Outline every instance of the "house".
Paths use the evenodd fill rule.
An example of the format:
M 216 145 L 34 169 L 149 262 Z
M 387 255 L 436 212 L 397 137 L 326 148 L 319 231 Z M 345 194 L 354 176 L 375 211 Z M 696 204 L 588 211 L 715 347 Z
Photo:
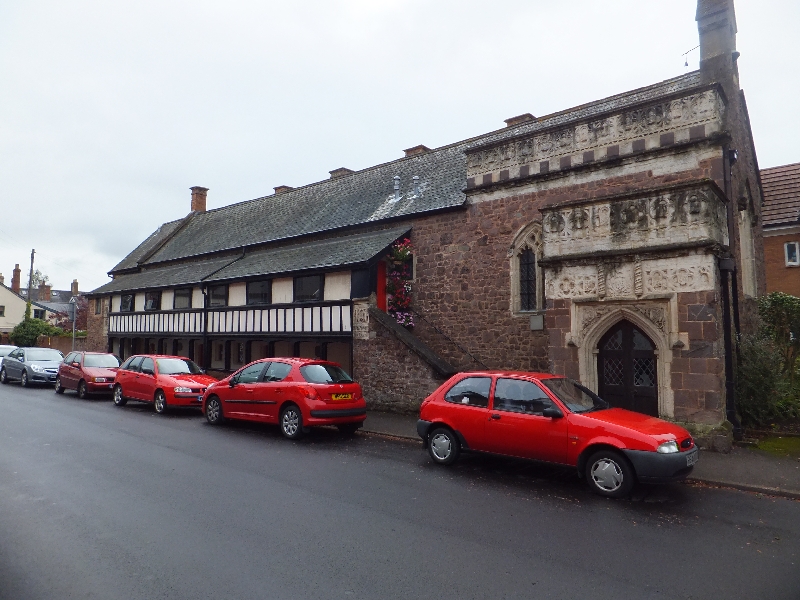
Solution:
M 699 71 L 542 117 L 527 114 L 507 119 L 502 129 L 439 148 L 412 147 L 398 160 L 357 171 L 341 168 L 331 171 L 329 179 L 297 188 L 279 185 L 271 195 L 206 211 L 207 188 L 193 187 L 189 215 L 162 225 L 109 272 L 113 280 L 90 293 L 90 342 L 126 356 L 135 352 L 167 352 L 189 356 L 207 368 L 228 372 L 254 359 L 280 355 L 317 356 L 341 362 L 361 382 L 370 406 L 410 412 L 448 375 L 459 370 L 482 368 L 550 371 L 578 379 L 615 405 L 681 422 L 706 433 L 727 419 L 735 423 L 731 342 L 739 326 L 749 327 L 757 295 L 764 290 L 760 218 L 762 192 L 744 96 L 738 85 L 735 14 L 731 0 L 699 0 L 697 13 L 701 58 Z
M 782 292 L 800 297 L 800 163 L 785 165 L 761 170 L 764 199 L 762 210 L 766 282 L 766 292 Z

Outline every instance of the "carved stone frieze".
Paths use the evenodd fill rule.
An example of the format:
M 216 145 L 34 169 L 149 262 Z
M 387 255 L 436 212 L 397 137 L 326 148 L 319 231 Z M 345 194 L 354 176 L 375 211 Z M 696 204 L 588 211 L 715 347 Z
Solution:
M 470 176 L 576 153 L 610 145 L 623 143 L 646 136 L 708 123 L 720 123 L 724 109 L 724 103 L 716 90 L 707 90 L 670 101 L 658 101 L 651 104 L 587 122 L 547 131 L 486 148 L 476 148 L 468 151 L 468 172 Z

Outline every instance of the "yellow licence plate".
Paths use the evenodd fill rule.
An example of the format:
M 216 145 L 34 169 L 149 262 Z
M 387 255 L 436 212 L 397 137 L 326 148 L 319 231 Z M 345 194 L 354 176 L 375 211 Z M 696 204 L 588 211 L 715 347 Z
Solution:
M 348 393 L 344 394 L 345 393 L 341 393 L 337 394 L 332 394 L 331 396 L 332 400 L 351 400 L 352 398 L 352 394 Z

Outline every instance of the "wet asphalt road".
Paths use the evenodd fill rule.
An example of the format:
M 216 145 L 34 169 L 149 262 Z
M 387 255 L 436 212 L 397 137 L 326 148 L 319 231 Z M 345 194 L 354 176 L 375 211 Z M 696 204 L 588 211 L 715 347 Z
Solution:
M 333 430 L 319 430 L 296 444 L 280 437 L 276 427 L 238 424 L 212 429 L 196 411 L 156 416 L 149 407 L 133 403 L 118 409 L 108 400 L 79 400 L 72 392 L 58 397 L 49 389 L 23 389 L 14 384 L 0 387 L 0 598 L 18 600 L 79 598 L 124 599 L 542 598 L 709 598 L 800 599 L 800 502 L 728 490 L 682 485 L 643 487 L 628 501 L 609 501 L 590 494 L 571 471 L 490 457 L 465 457 L 451 469 L 433 466 L 419 444 L 362 434 L 347 440 Z

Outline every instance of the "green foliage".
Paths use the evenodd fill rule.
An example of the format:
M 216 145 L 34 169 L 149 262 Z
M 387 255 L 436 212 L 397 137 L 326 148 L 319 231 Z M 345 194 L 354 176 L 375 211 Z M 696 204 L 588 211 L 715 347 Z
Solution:
M 44 320 L 27 318 L 17 325 L 12 331 L 9 336 L 12 343 L 19 346 L 35 346 L 37 338 L 41 335 L 52 336 L 63 336 L 65 332 L 52 326 Z
M 771 338 L 781 354 L 781 369 L 783 373 L 789 376 L 790 380 L 794 381 L 798 358 L 800 354 L 800 298 L 780 292 L 773 292 L 759 299 L 759 314 L 764 324 L 765 332 Z
M 743 424 L 747 426 L 762 426 L 778 418 L 781 412 L 781 407 L 790 388 L 782 369 L 782 353 L 767 333 L 763 331 L 752 335 L 744 334 L 739 337 L 739 351 L 736 378 L 736 388 L 737 408 Z

